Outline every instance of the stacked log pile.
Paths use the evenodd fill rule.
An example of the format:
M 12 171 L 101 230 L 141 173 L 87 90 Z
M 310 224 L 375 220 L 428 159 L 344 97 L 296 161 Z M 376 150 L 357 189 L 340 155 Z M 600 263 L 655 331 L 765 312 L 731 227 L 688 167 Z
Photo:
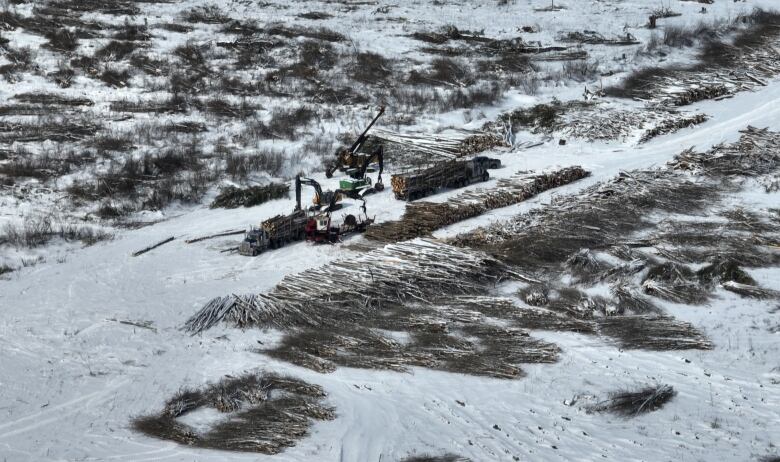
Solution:
M 454 159 L 471 155 L 501 146 L 508 146 L 503 137 L 493 133 L 466 131 L 459 131 L 443 134 L 400 134 L 375 128 L 369 140 L 384 144 L 386 157 L 392 156 L 394 161 L 399 160 L 401 164 L 406 160 L 411 160 L 410 164 L 415 165 L 443 159 Z M 408 158 L 416 158 L 417 162 Z
M 590 174 L 579 166 L 573 166 L 545 172 L 516 175 L 507 179 L 498 180 L 496 188 L 488 190 L 482 189 L 461 193 L 447 203 L 417 202 L 407 205 L 406 211 L 400 220 L 377 224 L 368 229 L 365 234 L 366 238 L 384 242 L 396 242 L 428 235 L 438 229 L 482 214 L 489 210 L 509 206 L 526 200 L 546 190 L 576 181 Z
M 413 186 L 423 184 L 431 188 L 445 187 L 452 178 L 456 177 L 459 170 L 462 172 L 465 167 L 465 161 L 452 161 L 450 162 L 440 162 L 428 167 L 418 170 L 401 174 L 396 174 L 391 176 L 391 184 L 392 188 L 395 193 L 400 193 Z
M 645 131 L 641 137 L 639 142 L 642 143 L 646 142 L 655 137 L 675 132 L 684 128 L 688 128 L 703 123 L 709 119 L 705 114 L 698 113 L 700 114 L 685 115 L 681 115 L 663 120 L 652 128 Z

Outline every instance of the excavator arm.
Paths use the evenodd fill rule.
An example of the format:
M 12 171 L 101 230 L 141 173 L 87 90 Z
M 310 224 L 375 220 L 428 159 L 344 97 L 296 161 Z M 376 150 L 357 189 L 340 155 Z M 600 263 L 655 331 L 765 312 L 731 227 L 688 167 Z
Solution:
M 328 205 L 328 210 L 335 210 L 336 203 L 342 198 L 341 190 L 333 191 L 323 191 L 320 184 L 316 180 L 309 178 L 301 178 L 298 174 L 295 181 L 296 205 L 295 211 L 302 210 L 301 201 L 301 193 L 302 185 L 312 186 L 315 190 L 314 205 L 321 206 L 327 203 Z

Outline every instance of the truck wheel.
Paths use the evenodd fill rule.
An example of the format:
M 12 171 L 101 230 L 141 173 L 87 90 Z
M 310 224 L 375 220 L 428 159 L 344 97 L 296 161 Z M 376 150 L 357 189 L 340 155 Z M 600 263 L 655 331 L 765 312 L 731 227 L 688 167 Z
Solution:
M 489 174 L 487 171 L 483 173 L 482 177 L 482 181 L 488 181 L 489 179 Z

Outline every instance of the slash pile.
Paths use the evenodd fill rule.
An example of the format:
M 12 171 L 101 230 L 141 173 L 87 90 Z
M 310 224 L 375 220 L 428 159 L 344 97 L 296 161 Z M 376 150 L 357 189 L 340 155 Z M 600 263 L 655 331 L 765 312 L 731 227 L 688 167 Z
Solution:
M 657 136 L 675 132 L 681 129 L 705 122 L 708 118 L 703 114 L 680 113 L 666 108 L 648 108 L 644 110 L 617 110 L 606 108 L 597 105 L 571 109 L 571 113 L 567 114 L 562 125 L 562 134 L 566 136 L 594 141 L 606 141 L 624 139 L 643 129 L 644 131 L 639 139 L 639 143 L 644 143 Z
M 506 266 L 482 253 L 461 249 L 432 241 L 423 240 L 388 245 L 359 257 L 335 262 L 326 266 L 287 276 L 269 293 L 255 295 L 218 297 L 208 303 L 185 324 L 186 330 L 192 333 L 202 332 L 222 321 L 228 322 L 238 327 L 257 326 L 322 326 L 359 318 L 385 304 L 410 300 L 424 301 L 433 296 L 445 294 L 465 294 L 477 292 L 485 285 L 511 273 Z
M 700 57 L 703 63 L 681 68 L 659 68 L 640 71 L 627 79 L 627 86 L 606 90 L 610 95 L 627 96 L 645 102 L 651 106 L 682 106 L 706 99 L 715 99 L 728 97 L 742 91 L 750 91 L 758 87 L 767 85 L 768 80 L 780 74 L 780 51 L 778 51 L 780 30 L 780 15 L 756 9 L 753 14 L 740 17 L 741 21 L 751 24 L 751 28 L 745 30 L 738 34 L 731 43 L 714 41 L 705 46 Z
M 320 404 L 325 394 L 320 386 L 307 384 L 299 379 L 265 374 L 249 374 L 239 377 L 227 377 L 218 383 L 196 390 L 183 390 L 167 401 L 164 409 L 158 414 L 138 418 L 134 422 L 135 429 L 150 436 L 202 448 L 220 449 L 275 454 L 280 452 L 286 447 L 294 446 L 296 441 L 306 436 L 312 420 L 332 420 L 335 416 L 333 410 Z M 213 423 L 207 431 L 198 431 L 177 419 L 187 414 L 203 408 L 213 408 L 225 414 L 226 418 Z
M 265 186 L 252 186 L 248 188 L 242 189 L 231 186 L 222 189 L 219 194 L 210 205 L 210 208 L 236 208 L 242 206 L 249 207 L 261 204 L 270 200 L 282 198 L 287 196 L 289 191 L 289 186 L 285 184 L 273 183 Z

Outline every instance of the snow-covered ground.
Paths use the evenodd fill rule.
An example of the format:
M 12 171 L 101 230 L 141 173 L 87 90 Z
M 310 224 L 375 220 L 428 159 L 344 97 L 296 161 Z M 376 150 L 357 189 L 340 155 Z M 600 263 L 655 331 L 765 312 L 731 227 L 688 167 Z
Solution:
M 291 374 L 324 386 L 339 416 L 335 421 L 315 424 L 312 435 L 274 459 L 284 460 L 393 460 L 414 452 L 456 452 L 477 460 L 547 459 L 556 460 L 628 459 L 633 460 L 706 459 L 718 455 L 735 461 L 766 453 L 780 430 L 780 403 L 775 392 L 780 376 L 777 334 L 766 331 L 764 324 L 778 322 L 765 303 L 748 301 L 723 292 L 710 306 L 695 308 L 666 307 L 672 314 L 703 328 L 717 346 L 712 352 L 670 353 L 620 351 L 595 338 L 571 334 L 535 333 L 564 347 L 563 359 L 555 365 L 527 366 L 527 378 L 512 381 L 478 378 L 419 369 L 410 374 L 343 369 L 324 375 L 275 361 L 248 350 L 269 339 L 263 332 L 220 329 L 192 338 L 179 330 L 184 320 L 215 294 L 268 290 L 286 274 L 322 264 L 346 254 L 342 247 L 298 244 L 253 258 L 218 253 L 235 238 L 184 245 L 184 238 L 228 229 L 291 207 L 291 201 L 280 201 L 246 210 L 192 210 L 161 223 L 121 235 L 116 240 L 74 252 L 63 263 L 45 263 L 12 275 L 0 292 L 3 355 L 0 359 L 4 421 L 0 426 L 0 447 L 9 460 L 258 460 L 258 456 L 194 450 L 144 437 L 129 430 L 130 418 L 157 408 L 175 390 L 255 368 Z M 742 94 L 727 103 L 704 103 L 698 108 L 714 116 L 703 126 L 654 141 L 641 148 L 612 149 L 588 145 L 559 147 L 551 144 L 503 156 L 505 175 L 519 169 L 579 163 L 594 171 L 593 177 L 562 189 L 571 191 L 623 169 L 658 165 L 689 145 L 700 149 L 735 138 L 746 124 L 780 129 L 780 85 L 774 84 L 761 92 Z M 578 394 L 603 392 L 648 381 L 673 384 L 680 392 L 673 405 L 655 413 L 628 421 L 589 414 L 563 403 Z M 500 211 L 458 225 L 442 234 L 473 227 L 551 200 L 548 193 L 526 204 Z M 129 257 L 131 252 L 172 234 L 177 240 L 138 258 Z M 403 208 L 387 192 L 372 207 Z M 779 289 L 775 271 L 760 276 L 766 285 Z M 152 322 L 153 330 L 118 323 L 123 320 Z
M 278 332 L 216 328 L 194 338 L 180 330 L 185 320 L 215 295 L 267 291 L 287 275 L 351 255 L 345 247 L 299 243 L 252 258 L 218 252 L 238 244 L 239 236 L 185 244 L 185 239 L 243 227 L 293 208 L 289 198 L 246 209 L 212 210 L 205 205 L 172 207 L 143 217 L 163 221 L 137 230 L 119 230 L 114 240 L 81 249 L 44 247 L 45 262 L 1 276 L 0 287 L 0 455 L 6 460 L 159 460 L 396 461 L 410 455 L 455 453 L 479 461 L 504 460 L 750 460 L 777 454 L 780 434 L 780 332 L 780 313 L 770 302 L 745 299 L 721 290 L 707 306 L 662 305 L 668 313 L 703 330 L 716 346 L 712 351 L 672 352 L 622 351 L 597 337 L 567 333 L 533 332 L 563 349 L 559 363 L 523 366 L 527 377 L 506 381 L 418 369 L 408 373 L 341 368 L 330 374 L 321 374 L 255 353 L 253 348 L 276 341 Z M 146 437 L 131 430 L 131 418 L 156 411 L 178 389 L 257 369 L 292 375 L 324 387 L 338 418 L 313 424 L 311 434 L 281 454 L 270 456 L 195 449 Z M 780 81 L 728 100 L 697 103 L 688 109 L 710 115 L 706 123 L 638 146 L 623 142 L 594 143 L 572 140 L 562 147 L 556 140 L 525 150 L 495 152 L 506 167 L 490 173 L 499 179 L 523 170 L 578 164 L 594 173 L 589 178 L 543 194 L 525 203 L 492 212 L 436 232 L 436 237 L 446 237 L 513 216 L 626 170 L 661 165 L 689 146 L 702 151 L 718 143 L 736 140 L 747 124 L 780 131 Z M 409 18 L 406 22 L 382 22 L 382 28 L 359 26 L 375 22 L 377 5 L 349 12 L 333 11 L 334 17 L 319 24 L 348 34 L 360 48 L 390 55 L 419 46 L 406 37 L 418 24 L 428 30 L 448 23 L 496 37 L 515 37 L 518 26 L 538 24 L 543 32 L 533 39 L 552 42 L 554 31 L 593 29 L 614 34 L 627 29 L 643 41 L 650 35 L 642 26 L 653 7 L 634 1 L 569 2 L 567 11 L 534 14 L 532 8 L 550 4 L 541 0 L 482 8 L 478 2 L 447 3 L 440 7 L 403 2 L 390 3 L 391 16 Z M 650 383 L 670 383 L 679 393 L 664 409 L 629 420 L 586 412 L 580 405 L 614 390 Z M 465 126 L 475 128 L 501 111 L 556 96 L 564 100 L 581 96 L 580 85 L 549 87 L 533 98 L 513 90 L 498 106 L 481 109 L 485 116 Z M 327 3 L 309 2 L 270 12 L 250 2 L 229 2 L 233 15 L 294 22 L 301 11 L 334 9 Z M 405 207 L 387 190 L 369 199 L 368 213 L 381 221 L 399 217 Z M 756 5 L 773 6 L 774 1 L 718 2 L 707 6 L 707 17 L 732 18 Z M 464 125 L 462 110 L 421 120 L 416 129 Z M 2 219 L 18 218 L 27 208 L 57 207 L 48 195 L 41 203 L 23 205 L 5 198 Z M 779 195 L 754 192 L 733 197 L 734 203 L 778 207 Z M 761 285 L 780 291 L 780 269 L 751 271 Z M 668 21 L 691 22 L 703 5 L 693 2 L 674 2 L 673 8 L 686 14 Z M 134 259 L 131 253 L 170 236 L 177 240 Z M 92 81 L 76 84 L 73 94 L 99 99 Z M 149 6 L 148 17 L 166 16 L 168 4 Z M 203 28 L 188 39 L 206 40 L 211 32 Z M 314 173 L 327 189 L 339 181 Z M 439 202 L 458 192 L 452 190 L 429 198 Z M 616 49 L 604 50 L 603 62 L 615 58 Z M 29 80 L 28 91 L 51 83 Z M 1 96 L 22 92 L 3 85 Z M 155 48 L 177 45 L 163 39 Z M 150 323 L 146 329 L 122 322 Z M 176 3 L 179 9 L 198 1 Z

